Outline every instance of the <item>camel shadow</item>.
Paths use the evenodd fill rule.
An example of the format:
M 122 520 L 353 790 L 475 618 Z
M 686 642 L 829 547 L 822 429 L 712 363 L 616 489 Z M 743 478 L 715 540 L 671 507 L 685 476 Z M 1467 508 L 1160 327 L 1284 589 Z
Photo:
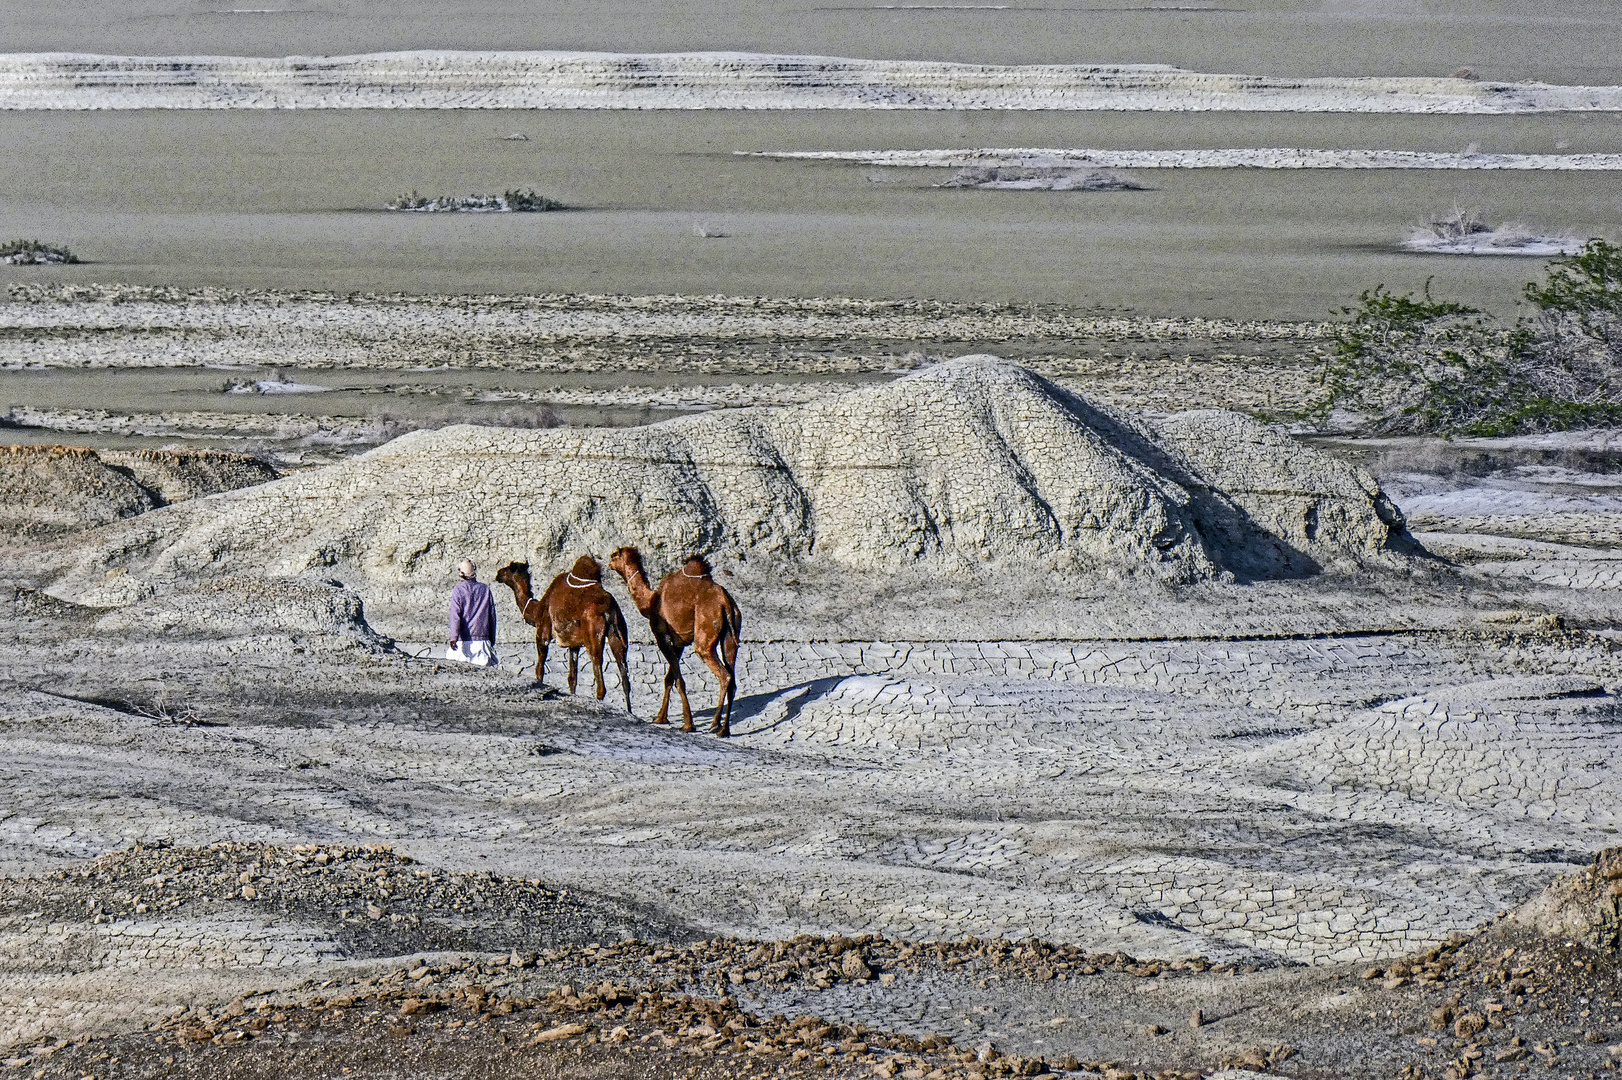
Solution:
M 807 705 L 827 695 L 832 689 L 850 676 L 840 675 L 815 679 L 810 681 L 739 698 L 735 703 L 736 717 L 741 722 L 760 721 L 759 725 L 735 732 L 737 736 L 755 735 L 771 732 L 796 719 Z M 773 704 L 782 705 L 782 715 L 776 715 Z

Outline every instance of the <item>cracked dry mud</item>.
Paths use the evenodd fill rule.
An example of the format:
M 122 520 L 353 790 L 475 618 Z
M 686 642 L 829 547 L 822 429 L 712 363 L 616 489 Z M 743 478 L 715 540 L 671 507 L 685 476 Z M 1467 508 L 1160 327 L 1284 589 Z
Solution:
M 978 358 L 785 413 L 706 417 L 627 433 L 449 431 L 411 438 L 343 466 L 149 509 L 107 456 L 18 454 L 21 469 L 74 467 L 84 501 L 45 537 L 5 550 L 0 686 L 0 1060 L 27 1076 L 604 1076 L 1207 1077 L 1233 1070 L 1305 1077 L 1601 1076 L 1622 1062 L 1617 954 L 1622 857 L 1590 858 L 1618 842 L 1622 664 L 1608 550 L 1573 533 L 1527 536 L 1525 497 L 1471 521 L 1436 502 L 1416 546 L 1373 479 L 1242 418 L 1208 413 L 1145 419 L 1110 413 L 996 361 Z M 534 682 L 508 596 L 501 595 L 503 667 L 479 672 L 422 656 L 430 631 L 454 548 L 479 538 L 481 560 L 662 528 L 636 493 L 601 491 L 603 448 L 676 491 L 666 471 L 693 467 L 716 496 L 686 508 L 747 612 L 733 740 L 648 725 L 661 668 L 633 617 L 633 714 Z M 439 500 L 451 462 L 516 460 L 545 450 L 555 488 L 573 487 L 591 512 L 542 505 L 495 528 L 446 500 L 390 511 L 396 487 Z M 763 478 L 799 493 L 798 511 L 765 528 L 736 493 Z M 932 522 L 927 574 L 895 570 L 890 532 Z M 942 433 L 892 422 L 912 394 L 967 420 Z M 534 482 L 524 468 L 475 469 L 515 506 Z M 863 471 L 841 432 L 858 429 L 894 463 Z M 716 688 L 691 660 L 688 679 L 701 713 Z M 995 567 L 974 556 L 988 545 L 1024 554 Z M 1057 526 L 1025 513 L 1035 503 L 1061 508 Z M 717 452 L 746 434 L 750 457 Z
M 360 632 L 254 636 L 85 634 L 104 615 L 24 590 L 11 601 L 5 695 L 7 880 L 0 888 L 1 1009 L 18 1069 L 47 1076 L 274 1075 L 309 1067 L 382 1077 L 409 1060 L 420 1075 L 1030 1075 L 1072 1064 L 1106 1075 L 1207 1075 L 1231 1066 L 1302 1076 L 1396 1076 L 1409 1067 L 1512 1075 L 1553 1055 L 1569 1075 L 1600 1074 L 1619 1032 L 1615 954 L 1538 937 L 1495 919 L 1615 835 L 1615 780 L 1540 789 L 1538 775 L 1574 777 L 1615 754 L 1614 649 L 1588 634 L 1437 634 L 1301 641 L 1076 644 L 984 643 L 779 647 L 745 677 L 791 684 L 747 699 L 732 742 L 660 729 L 506 671 L 468 672 L 408 658 Z M 1336 739 L 1371 760 L 1408 761 L 1407 732 L 1441 731 L 1430 766 L 1366 783 L 1333 772 Z M 1429 1030 L 1431 1011 L 1451 1005 L 1507 1025 L 1461 1035 Z M 1479 781 L 1498 770 L 1515 797 L 1505 800 Z M 548 994 L 572 986 L 580 1009 Z

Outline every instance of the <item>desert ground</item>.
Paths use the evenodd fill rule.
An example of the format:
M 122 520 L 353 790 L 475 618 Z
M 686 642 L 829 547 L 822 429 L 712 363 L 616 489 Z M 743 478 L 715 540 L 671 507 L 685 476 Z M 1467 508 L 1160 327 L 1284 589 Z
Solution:
M 1621 19 L 1598 0 L 1240 0 L 1219 4 L 582 4 L 329 2 L 252 8 L 147 0 L 123 7 L 0 3 L 0 238 L 0 358 L 0 1076 L 80 1080 L 173 1077 L 1053 1080 L 1602 1078 L 1622 1069 L 1622 441 L 1613 428 L 1383 435 L 1337 397 L 1349 307 L 1375 286 L 1482 307 L 1491 326 L 1515 326 L 1546 257 L 1622 232 Z M 653 584 L 697 554 L 741 610 L 729 738 L 712 731 L 721 685 L 690 649 L 668 724 L 656 724 L 668 668 L 632 575 L 605 565 L 630 544 Z M 558 643 L 537 672 L 535 631 L 497 570 L 526 563 L 538 591 L 592 554 L 629 630 L 626 676 L 606 663 L 603 700 Z M 495 590 L 497 667 L 447 660 L 446 603 L 464 557 Z
M 1487 447 L 1301 439 L 1232 411 L 1121 412 L 995 356 L 969 356 L 827 385 L 799 404 L 710 409 L 639 427 L 441 427 L 268 482 L 260 460 L 211 450 L 10 450 L 5 989 L 14 1066 L 50 1075 L 390 1068 L 407 1052 L 426 1074 L 735 1075 L 745 1071 L 1205 1075 L 1236 1067 L 1303 1076 L 1391 1076 L 1406 1069 L 1516 1074 L 1527 1061 L 1598 1074 L 1622 1035 L 1607 894 L 1558 941 L 1536 930 L 1538 905 L 1617 837 L 1615 542 L 1603 492 L 1606 445 Z M 597 551 L 634 539 L 661 570 L 697 536 L 747 611 L 732 739 L 706 733 L 715 684 L 688 658 L 698 731 L 650 725 L 663 667 L 629 595 L 609 578 L 633 626 L 630 715 L 611 668 L 606 702 L 564 692 L 560 652 L 537 683 L 529 631 L 501 588 L 500 667 L 480 672 L 436 658 L 450 563 L 467 553 L 488 570 L 506 559 Z M 1408 520 L 1361 462 L 1372 461 L 1421 513 Z M 1572 980 L 1517 959 L 1555 949 Z

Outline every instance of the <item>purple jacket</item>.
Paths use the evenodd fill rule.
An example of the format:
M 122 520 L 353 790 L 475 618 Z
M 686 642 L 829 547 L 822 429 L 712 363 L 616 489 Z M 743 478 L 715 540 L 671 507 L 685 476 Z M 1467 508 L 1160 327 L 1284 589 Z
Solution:
M 461 580 L 453 591 L 450 603 L 449 630 L 450 639 L 457 642 L 484 640 L 494 642 L 496 624 L 492 594 L 488 586 L 475 580 Z

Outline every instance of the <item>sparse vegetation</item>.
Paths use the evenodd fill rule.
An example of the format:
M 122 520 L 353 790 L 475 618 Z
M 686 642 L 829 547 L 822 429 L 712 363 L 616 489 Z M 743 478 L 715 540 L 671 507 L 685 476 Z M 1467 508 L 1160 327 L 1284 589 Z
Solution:
M 394 211 L 415 212 L 462 212 L 483 213 L 542 212 L 565 209 L 564 204 L 531 190 L 509 190 L 500 195 L 471 194 L 466 196 L 443 196 L 425 197 L 414 191 L 407 195 L 398 196 L 387 204 L 386 209 Z
M 13 265 L 54 265 L 79 263 L 79 259 L 69 250 L 44 244 L 36 240 L 19 239 L 0 243 L 0 264 Z
M 1476 209 L 1455 206 L 1451 212 L 1428 222 L 1424 227 L 1414 229 L 1404 247 L 1411 251 L 1444 254 L 1505 255 L 1571 255 L 1578 249 L 1579 242 L 1573 237 L 1541 235 L 1519 222 L 1490 223 L 1482 212 Z
M 960 169 L 949 179 L 935 186 L 1005 190 L 1102 191 L 1125 190 L 1143 190 L 1143 185 L 1109 170 L 1083 166 L 1005 166 L 974 166 Z
M 1342 408 L 1360 416 L 1369 432 L 1387 434 L 1502 435 L 1622 424 L 1622 248 L 1591 238 L 1576 255 L 1554 260 L 1544 282 L 1527 284 L 1523 294 L 1538 310 L 1509 326 L 1497 324 L 1491 316 L 1462 304 L 1432 300 L 1427 286 L 1422 297 L 1398 296 L 1379 286 L 1363 293 L 1338 336 L 1335 357 L 1326 370 L 1327 395 L 1322 409 Z
M 1525 297 L 1543 311 L 1573 315 L 1582 318 L 1593 316 L 1622 318 L 1622 249 L 1595 238 L 1589 241 L 1575 256 L 1555 261 L 1542 288 L 1531 282 L 1524 289 Z

